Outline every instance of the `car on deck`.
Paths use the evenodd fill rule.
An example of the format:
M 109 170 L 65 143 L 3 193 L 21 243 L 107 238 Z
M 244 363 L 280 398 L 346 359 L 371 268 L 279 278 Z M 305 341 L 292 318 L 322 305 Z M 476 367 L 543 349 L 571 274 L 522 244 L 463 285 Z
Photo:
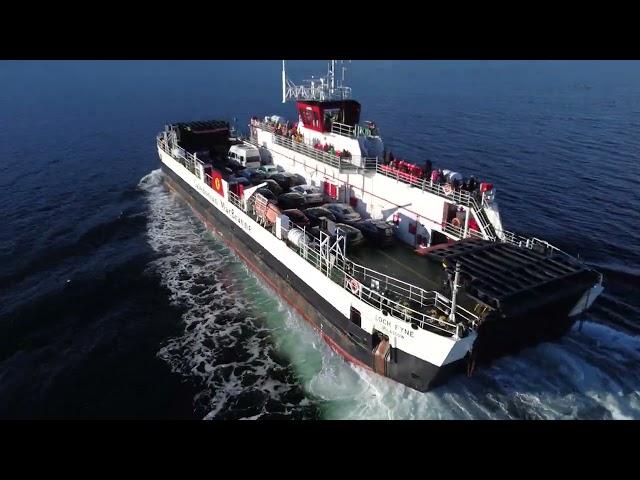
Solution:
M 257 185 L 261 183 L 266 179 L 266 175 L 262 172 L 256 169 L 251 168 L 247 168 L 237 172 L 237 176 L 242 176 L 248 179 L 252 185 Z
M 307 181 L 304 176 L 301 175 L 296 173 L 287 172 L 283 172 L 283 176 L 284 175 L 290 179 L 290 183 L 293 189 L 293 186 L 305 185 Z
M 297 209 L 304 208 L 305 204 L 305 199 L 301 194 L 294 192 L 288 192 L 290 193 L 285 193 L 278 196 L 278 205 L 283 209 Z
M 270 179 L 267 179 L 263 182 L 267 185 L 264 186 L 269 189 L 271 192 L 277 196 L 283 193 L 283 190 L 278 183 Z
M 347 247 L 354 247 L 363 243 L 364 237 L 360 231 L 356 228 L 343 223 L 336 223 L 330 220 L 327 220 L 324 225 L 317 226 L 310 229 L 311 234 L 319 240 L 321 231 L 330 236 L 332 244 L 336 241 L 339 233 L 341 233 L 345 238 Z
M 320 204 L 324 201 L 324 194 L 318 187 L 306 184 L 298 185 L 291 188 L 291 192 L 296 192 L 302 194 L 304 198 L 307 205 Z
M 282 211 L 282 214 L 286 215 L 293 224 L 301 228 L 309 228 L 310 224 L 310 221 L 302 211 L 298 209 L 287 209 Z
M 257 170 L 263 172 L 267 178 L 274 174 L 281 173 L 285 171 L 282 167 L 275 165 L 271 164 L 269 165 L 264 165 L 260 166 Z
M 353 226 L 361 231 L 364 237 L 376 245 L 389 245 L 395 241 L 395 225 L 393 222 L 382 220 L 368 219 L 353 223 Z
M 277 203 L 277 197 L 269 188 L 265 187 L 261 187 L 256 190 L 256 193 L 258 193 L 265 197 L 268 200 L 274 202 L 272 203 Z
M 334 214 L 329 210 L 325 208 L 321 207 L 311 207 L 304 210 L 305 215 L 309 218 L 313 227 L 320 226 L 322 222 L 322 218 L 325 218 L 331 221 L 336 222 L 336 218 Z
M 343 223 L 350 225 L 361 220 L 362 218 L 360 214 L 353 209 L 350 205 L 343 203 L 328 203 L 321 206 L 331 211 L 336 217 L 337 221 Z

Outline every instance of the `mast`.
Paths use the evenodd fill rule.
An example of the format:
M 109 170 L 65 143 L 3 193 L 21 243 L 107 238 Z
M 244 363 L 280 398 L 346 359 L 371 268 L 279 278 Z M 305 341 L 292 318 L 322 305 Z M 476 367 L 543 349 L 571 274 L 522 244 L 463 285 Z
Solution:
M 329 61 L 327 75 L 317 79 L 305 80 L 301 85 L 297 85 L 286 77 L 286 69 L 285 60 L 282 60 L 282 98 L 284 104 L 288 100 L 328 101 L 335 100 L 345 100 L 351 98 L 351 88 L 343 86 L 345 67 L 342 68 L 342 81 L 336 81 L 336 68 L 339 61 L 335 60 Z
M 455 323 L 456 316 L 455 315 L 457 303 L 457 296 L 459 284 L 460 265 L 460 261 L 456 261 L 454 282 L 452 295 L 451 302 L 451 309 L 449 317 L 450 321 Z
M 286 75 L 285 64 L 285 60 L 282 60 L 282 103 L 286 103 Z
M 330 65 L 330 73 L 331 89 L 332 93 L 335 88 L 335 68 L 336 60 L 331 60 Z

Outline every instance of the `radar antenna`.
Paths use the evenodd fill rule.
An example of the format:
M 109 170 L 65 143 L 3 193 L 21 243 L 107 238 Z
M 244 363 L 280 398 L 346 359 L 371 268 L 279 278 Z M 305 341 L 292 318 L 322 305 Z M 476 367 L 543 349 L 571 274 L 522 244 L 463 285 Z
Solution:
M 306 80 L 301 85 L 297 85 L 287 78 L 285 61 L 283 59 L 282 64 L 282 101 L 284 104 L 288 100 L 314 100 L 318 101 L 341 100 L 349 99 L 351 96 L 351 88 L 344 86 L 344 80 L 346 67 L 342 66 L 342 77 L 336 85 L 336 72 L 337 60 L 333 60 L 329 61 L 327 76 L 316 79 Z M 340 61 L 342 65 L 345 61 Z

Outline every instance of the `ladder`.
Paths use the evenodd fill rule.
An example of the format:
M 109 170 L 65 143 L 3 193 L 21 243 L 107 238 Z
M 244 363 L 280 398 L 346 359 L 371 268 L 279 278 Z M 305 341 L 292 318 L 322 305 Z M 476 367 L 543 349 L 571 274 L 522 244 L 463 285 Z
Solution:
M 479 207 L 475 201 L 476 200 L 471 199 L 471 203 L 473 211 L 481 229 L 482 229 L 483 234 L 487 236 L 491 240 L 496 240 L 497 237 L 495 228 L 491 223 L 485 213 L 484 208 Z

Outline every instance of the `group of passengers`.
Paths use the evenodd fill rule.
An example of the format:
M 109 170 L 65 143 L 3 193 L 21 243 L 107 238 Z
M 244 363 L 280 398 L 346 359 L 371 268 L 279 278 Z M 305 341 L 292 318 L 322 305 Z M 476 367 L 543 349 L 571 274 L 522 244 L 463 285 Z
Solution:
M 394 158 L 393 153 L 389 151 L 385 153 L 383 164 L 386 166 L 415 178 L 417 180 L 424 180 L 428 181 L 432 184 L 445 186 L 447 183 L 453 191 L 467 191 L 475 197 L 479 197 L 481 193 L 480 188 L 481 182 L 477 181 L 473 175 L 466 179 L 450 178 L 444 173 L 450 173 L 440 168 L 434 169 L 431 159 L 426 160 L 424 167 L 413 164 L 400 159 Z

